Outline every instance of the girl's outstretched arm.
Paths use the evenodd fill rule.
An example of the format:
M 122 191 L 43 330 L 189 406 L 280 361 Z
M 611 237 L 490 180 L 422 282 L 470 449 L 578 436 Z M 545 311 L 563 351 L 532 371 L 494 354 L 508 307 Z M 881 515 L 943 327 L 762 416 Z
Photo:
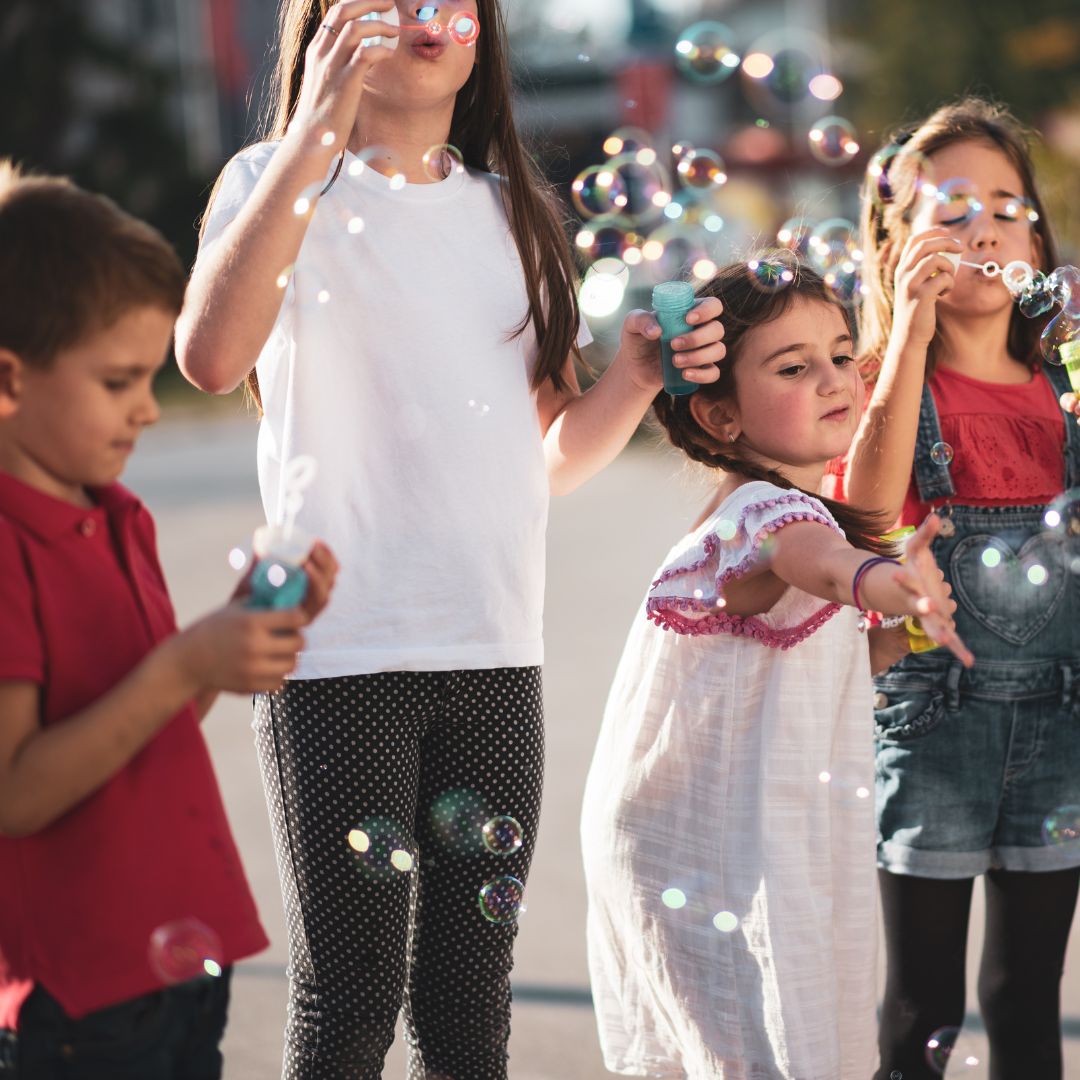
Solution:
M 663 384 L 660 363 L 660 328 L 651 312 L 634 310 L 625 318 L 619 351 L 599 380 L 582 395 L 569 358 L 564 374 L 569 389 L 557 394 L 548 381 L 539 391 L 537 401 L 552 494 L 567 494 L 608 465 L 626 444 Z M 675 362 L 689 381 L 711 383 L 719 377 L 718 363 L 724 358 L 723 328 L 718 318 L 722 310 L 719 300 L 711 297 L 700 300 L 686 317 L 695 330 L 673 342 Z
M 907 615 L 919 617 L 926 632 L 933 640 L 948 648 L 968 667 L 975 659 L 957 634 L 952 616 L 956 609 L 950 589 L 930 550 L 930 544 L 940 529 L 940 519 L 932 513 L 906 545 L 906 563 L 902 566 L 891 561 L 877 562 L 862 574 L 858 584 L 858 602 L 860 607 L 890 615 Z M 775 532 L 776 546 L 769 569 L 780 579 L 806 592 L 832 602 L 855 606 L 854 584 L 857 571 L 873 556 L 852 546 L 828 526 L 814 522 L 794 522 Z
M 852 445 L 845 485 L 847 501 L 857 506 L 880 512 L 890 523 L 899 517 L 910 480 L 928 347 L 936 329 L 936 302 L 955 282 L 955 268 L 943 253 L 957 250 L 959 242 L 943 228 L 932 228 L 910 237 L 897 263 L 892 334 L 871 397 Z
M 233 391 L 253 367 L 273 327 L 284 296 L 276 277 L 296 260 L 312 213 L 298 214 L 294 208 L 301 194 L 324 180 L 335 157 L 343 149 L 352 131 L 366 73 L 373 65 L 391 54 L 388 48 L 362 44 L 368 36 L 397 34 L 398 30 L 379 21 L 359 22 L 360 15 L 391 9 L 390 0 L 344 0 L 332 7 L 325 21 L 336 29 L 317 32 L 307 51 L 302 87 L 293 122 L 246 203 L 215 245 L 195 267 L 176 329 L 176 351 L 180 369 L 193 384 L 213 394 Z

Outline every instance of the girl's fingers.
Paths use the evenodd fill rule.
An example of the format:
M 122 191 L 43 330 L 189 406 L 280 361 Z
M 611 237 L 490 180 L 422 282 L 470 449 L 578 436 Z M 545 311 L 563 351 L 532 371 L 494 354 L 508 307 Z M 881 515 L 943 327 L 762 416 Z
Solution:
M 672 347 L 677 352 L 684 352 L 701 348 L 719 341 L 723 338 L 723 326 L 717 320 L 711 320 L 704 325 L 688 333 L 680 335 L 672 339 Z
M 322 22 L 323 26 L 329 26 L 339 30 L 347 23 L 358 20 L 363 16 L 376 12 L 390 12 L 394 6 L 392 0 L 341 0 L 331 6 Z
M 723 311 L 722 301 L 715 297 L 706 297 L 697 301 L 686 317 L 686 321 L 692 325 L 703 323 L 712 320 L 718 320 Z M 723 329 L 722 325 L 718 324 L 722 335 Z
M 624 321 L 623 328 L 624 332 L 635 334 L 652 341 L 658 340 L 661 335 L 661 330 L 652 312 L 636 309 L 628 313 Z
M 677 352 L 673 354 L 672 361 L 675 367 L 686 370 L 709 365 L 715 365 L 720 363 L 726 355 L 726 346 L 721 342 L 715 342 L 710 345 L 689 351 Z

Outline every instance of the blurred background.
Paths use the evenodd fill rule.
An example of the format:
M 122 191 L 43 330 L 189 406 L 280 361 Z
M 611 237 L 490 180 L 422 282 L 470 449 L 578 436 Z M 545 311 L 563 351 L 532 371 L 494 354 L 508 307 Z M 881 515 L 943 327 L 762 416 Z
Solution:
M 1039 181 L 1064 260 L 1080 256 L 1080 12 L 1076 0 L 556 0 L 502 0 L 513 38 L 518 121 L 565 204 L 567 231 L 581 257 L 582 301 L 597 341 L 591 361 L 602 367 L 626 307 L 646 301 L 651 283 L 671 277 L 708 278 L 714 266 L 778 240 L 819 254 L 839 293 L 857 302 L 859 253 L 853 233 L 862 178 L 886 136 L 947 100 L 974 91 L 1003 101 L 1042 136 L 1036 155 Z M 195 257 L 198 222 L 215 177 L 236 150 L 257 138 L 276 24 L 277 0 L 0 0 L 0 152 L 34 169 L 67 174 L 161 228 L 189 264 Z M 514 1080 L 600 1080 L 604 1075 L 590 1004 L 584 944 L 585 901 L 578 834 L 582 790 L 612 673 L 633 614 L 663 552 L 696 516 L 702 492 L 673 459 L 640 442 L 580 491 L 552 503 L 548 552 L 545 686 L 548 738 L 543 822 L 516 953 L 511 1061 Z M 189 388 L 173 367 L 162 377 L 167 421 L 146 434 L 125 478 L 157 516 L 162 559 L 182 625 L 225 600 L 235 577 L 225 554 L 263 521 L 254 468 L 256 425 L 235 397 L 216 401 Z M 286 934 L 265 806 L 251 742 L 249 701 L 225 696 L 204 725 L 238 842 L 272 942 L 269 951 L 237 967 L 225 1048 L 228 1080 L 265 1080 L 279 1071 L 286 997 Z M 1071 970 L 1080 930 L 1075 928 L 1063 989 L 1066 1075 L 1080 1076 L 1080 972 Z M 953 1055 L 970 1080 L 988 1077 L 984 1036 L 973 1008 L 963 1026 L 972 1051 Z M 982 926 L 982 892 L 977 888 L 969 949 L 969 986 L 973 986 Z M 404 1075 L 400 1039 L 386 1075 Z
M 584 276 L 582 299 L 603 353 L 626 307 L 642 301 L 650 284 L 673 276 L 708 277 L 712 267 L 777 238 L 820 251 L 842 294 L 857 291 L 857 245 L 849 226 L 857 219 L 858 183 L 886 135 L 947 99 L 971 90 L 1002 100 L 1043 136 L 1037 161 L 1048 209 L 1064 255 L 1075 258 L 1080 208 L 1080 23 L 1075 0 L 906 0 L 902 3 L 832 0 L 506 0 L 518 91 L 517 115 L 537 157 L 565 199 L 568 234 L 575 240 Z M 190 263 L 196 250 L 197 223 L 213 180 L 234 151 L 258 137 L 276 22 L 276 0 L 5 0 L 0 7 L 0 151 L 34 168 L 65 173 L 160 227 Z

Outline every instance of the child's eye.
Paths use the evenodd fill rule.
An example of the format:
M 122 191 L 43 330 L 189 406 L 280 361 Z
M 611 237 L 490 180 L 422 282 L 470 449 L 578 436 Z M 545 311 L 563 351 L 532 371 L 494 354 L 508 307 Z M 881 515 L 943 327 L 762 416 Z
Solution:
M 130 380 L 105 380 L 104 384 L 109 391 L 117 393 L 127 389 L 130 385 Z
M 964 224 L 969 220 L 969 216 L 965 215 L 961 215 L 953 218 L 946 219 L 941 221 L 940 225 L 947 227 L 959 226 Z
M 833 363 L 838 366 L 843 366 L 854 362 L 853 356 L 847 355 L 837 355 L 832 357 Z
M 797 375 L 804 369 L 805 365 L 799 364 L 795 364 L 778 370 L 778 374 L 782 376 L 789 377 Z

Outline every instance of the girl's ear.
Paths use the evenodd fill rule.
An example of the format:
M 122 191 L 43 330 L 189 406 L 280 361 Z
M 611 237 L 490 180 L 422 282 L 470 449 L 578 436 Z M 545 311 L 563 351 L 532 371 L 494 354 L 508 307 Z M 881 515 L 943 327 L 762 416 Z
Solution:
M 19 357 L 9 350 L 0 348 L 0 421 L 10 419 L 18 410 L 21 397 L 23 364 Z
M 698 426 L 720 444 L 725 445 L 735 441 L 741 432 L 737 407 L 728 398 L 711 399 L 696 393 L 690 397 L 689 407 L 691 414 Z

